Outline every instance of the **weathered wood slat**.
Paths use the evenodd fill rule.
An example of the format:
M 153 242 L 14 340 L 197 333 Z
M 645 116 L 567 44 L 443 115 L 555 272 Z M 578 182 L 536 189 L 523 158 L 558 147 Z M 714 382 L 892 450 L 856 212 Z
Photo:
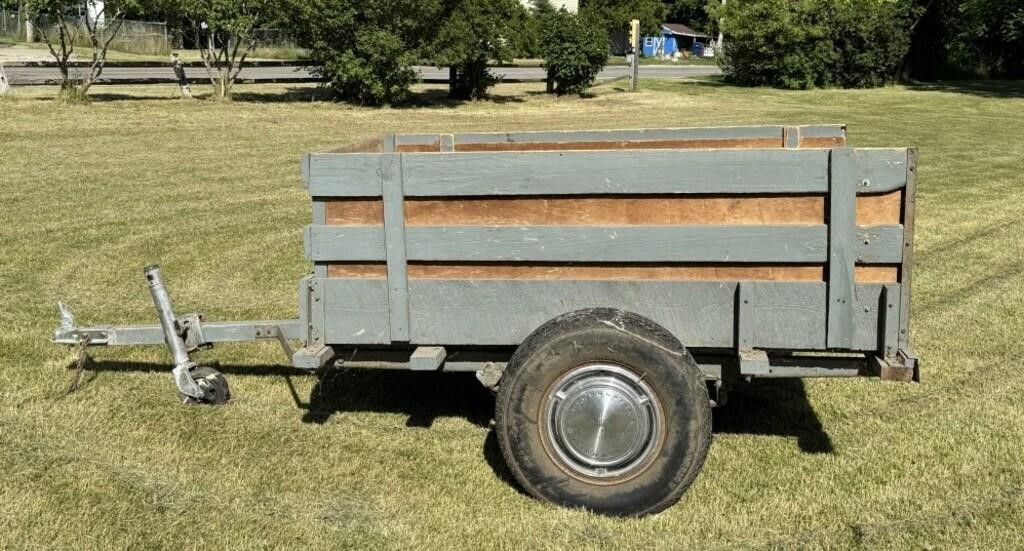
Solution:
M 383 227 L 354 227 L 309 225 L 305 231 L 305 243 L 306 257 L 314 262 L 331 261 L 386 261 L 385 234 Z
M 827 260 L 827 225 L 749 225 L 745 226 L 487 226 L 409 227 L 405 229 L 408 260 L 441 261 L 633 262 L 820 263 Z M 314 261 L 367 261 L 384 260 L 384 230 L 379 227 L 313 226 L 307 229 L 307 257 Z M 851 244 L 853 253 L 861 264 L 893 264 L 902 261 L 902 229 L 898 226 L 879 226 L 859 229 L 849 235 L 857 241 Z
M 736 282 L 663 281 L 606 281 L 410 280 L 411 343 L 427 345 L 515 345 L 544 322 L 560 314 L 581 308 L 599 306 L 616 307 L 636 312 L 657 321 L 691 347 L 735 348 Z M 751 297 L 752 348 L 819 350 L 826 348 L 826 285 L 820 282 L 746 282 Z M 334 345 L 389 344 L 386 281 L 378 279 L 327 279 L 319 280 L 325 290 L 327 343 Z M 859 308 L 853 321 L 856 328 L 851 350 L 874 351 L 878 344 L 878 302 L 882 285 L 857 286 L 858 307 L 875 303 L 875 308 Z
M 638 129 L 606 130 L 515 132 L 475 133 L 459 133 L 452 136 L 456 145 L 479 144 L 547 144 L 581 142 L 614 142 L 707 140 L 760 139 L 775 139 L 781 141 L 783 127 L 776 125 L 752 126 L 696 128 Z M 792 127 L 799 129 L 800 135 L 820 138 L 845 138 L 845 124 L 823 124 Z M 417 145 L 436 144 L 441 134 L 398 135 L 398 145 Z
M 404 188 L 407 196 L 622 194 L 732 194 L 825 193 L 828 188 L 828 151 L 813 149 L 757 149 L 753 150 L 674 150 L 531 152 L 451 154 L 441 155 L 417 153 L 403 153 Z M 314 197 L 380 196 L 378 154 L 313 154 L 309 161 L 309 190 Z M 906 150 L 856 150 L 854 172 L 866 184 L 858 188 L 860 193 L 879 193 L 903 187 L 906 180 Z
M 312 197 L 329 196 L 350 196 L 381 197 L 382 191 L 380 169 L 381 164 L 380 153 L 326 153 L 324 154 L 310 154 L 307 161 L 308 165 L 305 185 Z
M 405 202 L 406 223 L 411 226 L 468 225 L 634 225 L 712 224 L 818 224 L 826 222 L 824 195 L 789 195 L 767 196 L 747 195 L 714 197 L 685 195 L 662 195 L 624 196 L 574 196 L 478 198 L 418 198 Z M 313 221 L 334 225 L 383 225 L 383 201 L 372 198 L 336 198 L 314 201 L 313 209 L 324 208 L 326 221 Z M 857 196 L 857 225 L 865 226 L 901 224 L 902 190 L 883 194 Z
M 401 156 L 394 154 L 380 157 L 382 163 L 380 171 L 382 179 L 384 211 L 384 224 L 387 267 L 391 339 L 395 341 L 408 340 L 409 332 L 408 284 L 406 271 L 407 265 L 407 257 L 405 233 L 404 203 Z M 394 151 L 394 135 L 389 135 L 385 140 L 385 151 Z
M 828 256 L 828 346 L 838 348 L 849 348 L 854 336 L 855 279 L 854 272 L 857 256 L 856 214 L 855 209 L 857 174 L 855 152 L 849 149 L 837 149 L 832 151 L 831 164 L 831 176 L 829 196 Z M 870 238 L 862 242 L 871 242 Z
M 546 279 L 607 280 L 676 280 L 721 281 L 759 280 L 770 281 L 825 281 L 824 265 L 767 264 L 617 263 L 507 263 L 439 262 L 414 262 L 407 267 L 409 279 Z M 387 277 L 386 264 L 378 262 L 327 262 L 327 277 L 383 278 Z M 898 281 L 898 265 L 858 265 L 855 270 L 855 280 L 859 283 L 894 283 Z
M 404 162 L 406 195 L 412 196 L 614 194 L 686 193 L 690 194 L 823 192 L 827 190 L 827 151 L 819 150 L 757 150 L 616 151 L 589 151 L 509 153 L 479 153 L 446 155 L 406 154 Z
M 851 172 L 857 183 L 857 193 L 881 193 L 891 191 L 905 187 L 907 182 L 907 149 L 850 149 L 852 158 L 850 162 L 852 163 Z

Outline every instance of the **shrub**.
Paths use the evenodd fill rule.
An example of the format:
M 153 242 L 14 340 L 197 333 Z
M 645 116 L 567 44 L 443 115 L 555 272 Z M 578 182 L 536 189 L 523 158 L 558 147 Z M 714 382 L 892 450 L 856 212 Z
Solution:
M 726 37 L 721 65 L 728 78 L 741 85 L 764 85 L 788 88 L 831 87 L 875 87 L 894 80 L 898 66 L 908 51 L 912 5 L 910 0 L 749 0 L 741 2 L 731 2 L 724 6 L 708 5 L 714 11 Z
M 410 88 L 419 78 L 412 66 L 416 61 L 416 55 L 407 49 L 402 40 L 390 31 L 378 28 L 358 31 L 351 49 L 339 50 L 327 48 L 315 50 L 314 56 L 322 63 L 316 70 L 338 96 L 351 102 L 365 105 L 396 104 L 407 100 Z
M 543 66 L 547 72 L 548 85 L 549 91 L 559 95 L 570 94 L 582 94 L 593 85 L 595 78 L 607 62 L 608 54 L 608 37 L 603 28 L 592 24 L 583 17 L 562 9 L 543 17 L 540 27 L 540 50 L 544 60 Z
M 438 67 L 450 66 L 450 96 L 462 99 L 478 99 L 485 96 L 489 87 L 499 81 L 489 70 L 488 65 L 490 61 L 509 62 L 517 52 L 521 51 L 526 31 L 526 10 L 518 0 L 447 0 L 436 33 L 427 53 Z

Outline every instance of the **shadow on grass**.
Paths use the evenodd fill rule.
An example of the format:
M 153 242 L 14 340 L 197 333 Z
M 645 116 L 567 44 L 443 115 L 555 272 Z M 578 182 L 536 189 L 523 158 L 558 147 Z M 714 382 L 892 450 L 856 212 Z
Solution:
M 1024 80 L 966 80 L 962 81 L 952 81 L 918 82 L 907 85 L 907 89 L 919 91 L 934 91 L 960 93 L 989 98 L 1019 98 L 1024 97 Z
M 833 444 L 808 400 L 803 381 L 799 379 L 767 379 L 738 384 L 730 393 L 728 404 L 715 410 L 713 421 L 713 431 L 717 434 L 737 434 L 796 437 L 800 450 L 806 453 L 833 453 Z
M 301 419 L 304 423 L 324 424 L 337 412 L 399 413 L 407 416 L 406 427 L 429 428 L 440 417 L 461 417 L 481 428 L 489 427 L 496 402 L 491 392 L 483 388 L 472 373 L 445 373 L 353 368 L 327 368 L 316 374 L 317 380 L 307 401 L 300 397 L 291 381 L 292 376 L 313 376 L 290 367 L 280 366 L 211 365 L 226 375 L 269 376 L 284 378 L 298 408 L 304 410 Z M 802 381 L 781 379 L 756 381 L 738 386 L 730 395 L 729 404 L 714 411 L 712 431 L 716 434 L 741 434 L 782 437 L 796 437 L 800 450 L 806 453 L 832 453 L 833 446 L 808 400 Z M 87 362 L 83 387 L 96 379 L 96 372 L 146 372 L 168 374 L 171 366 L 164 364 L 145 364 L 111 361 Z M 521 493 L 525 493 L 509 470 L 500 451 L 495 432 L 491 429 L 486 436 L 482 449 L 483 456 L 497 477 Z

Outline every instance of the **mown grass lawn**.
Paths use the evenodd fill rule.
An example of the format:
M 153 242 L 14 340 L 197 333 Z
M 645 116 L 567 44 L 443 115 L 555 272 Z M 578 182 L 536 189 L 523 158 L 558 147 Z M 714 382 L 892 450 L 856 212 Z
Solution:
M 52 89 L 20 90 L 0 107 L 0 548 L 457 548 L 560 549 L 597 548 L 1004 548 L 1024 546 L 1024 364 L 1020 338 L 1024 331 L 1024 83 L 798 92 L 730 88 L 709 83 L 645 82 L 642 92 L 627 95 L 606 84 L 590 99 L 554 99 L 538 94 L 539 86 L 499 85 L 492 101 L 377 110 L 320 102 L 306 89 L 247 87 L 229 104 L 173 99 L 174 87 L 97 88 L 91 105 L 59 107 L 51 102 Z M 58 298 L 70 302 L 83 324 L 155 321 L 141 268 L 160 262 L 179 312 L 202 310 L 212 319 L 294 317 L 297 280 L 311 269 L 302 254 L 302 228 L 310 219 L 309 201 L 299 184 L 299 156 L 383 132 L 602 128 L 846 121 L 853 146 L 920 147 L 913 339 L 923 362 L 922 385 L 891 384 L 870 379 L 756 383 L 742 389 L 716 416 L 716 438 L 702 476 L 678 505 L 653 518 L 617 520 L 545 505 L 525 496 L 510 484 L 488 426 L 494 400 L 469 376 L 331 370 L 320 380 L 284 368 L 284 355 L 271 344 L 222 346 L 204 354 L 227 372 L 235 398 L 224 408 L 184 407 L 175 401 L 165 349 L 97 349 L 82 389 L 64 396 L 75 352 L 49 344 Z

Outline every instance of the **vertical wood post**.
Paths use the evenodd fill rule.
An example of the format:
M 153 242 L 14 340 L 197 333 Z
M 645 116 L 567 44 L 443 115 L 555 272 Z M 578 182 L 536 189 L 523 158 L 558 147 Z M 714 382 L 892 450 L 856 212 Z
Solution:
M 384 153 L 381 157 L 381 165 L 380 169 L 384 207 L 384 224 L 389 305 L 390 338 L 391 342 L 406 342 L 410 339 L 406 242 L 405 236 L 404 201 L 401 154 L 396 153 L 396 139 L 394 134 L 389 134 L 384 141 Z
M 855 270 L 857 247 L 856 242 L 856 202 L 857 178 L 854 151 L 848 148 L 831 149 L 828 203 L 829 214 L 828 229 L 828 265 L 827 346 L 831 348 L 851 348 L 854 334 Z

